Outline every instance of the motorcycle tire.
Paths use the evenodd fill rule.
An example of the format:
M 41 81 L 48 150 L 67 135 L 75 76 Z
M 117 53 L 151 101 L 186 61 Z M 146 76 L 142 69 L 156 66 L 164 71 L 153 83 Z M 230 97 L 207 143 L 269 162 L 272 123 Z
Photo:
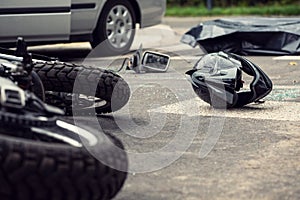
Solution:
M 92 93 L 91 88 L 97 83 L 96 93 L 92 95 L 106 102 L 105 104 L 100 106 L 95 106 L 94 111 L 98 114 L 102 114 L 114 112 L 120 109 L 125 106 L 129 99 L 130 95 L 130 89 L 128 85 L 125 80 L 118 75 L 113 72 L 97 68 L 90 67 L 68 63 L 63 63 L 58 61 L 56 62 L 34 62 L 34 71 L 38 74 L 44 85 L 45 91 L 59 92 L 66 93 L 74 93 L 74 85 L 77 77 L 81 77 L 77 81 L 79 80 L 80 91 L 84 95 L 89 95 Z M 46 101 L 48 104 L 47 99 L 46 97 Z
M 127 175 L 125 171 L 128 166 L 128 161 L 125 152 L 117 153 L 112 146 L 117 146 L 121 149 L 123 149 L 122 143 L 113 136 L 106 135 L 110 143 L 104 140 L 98 139 L 96 146 L 99 147 L 97 153 L 102 155 L 102 157 L 111 162 L 115 166 L 123 171 L 119 171 L 100 162 L 89 153 L 85 146 L 74 146 L 51 137 L 43 137 L 36 138 L 38 130 L 42 132 L 48 129 L 44 128 L 35 128 L 29 127 L 25 128 L 7 127 L 1 125 L 0 144 L 0 200 L 97 200 L 112 199 L 121 189 L 126 179 Z M 62 128 L 51 128 L 47 130 L 56 131 L 63 131 L 62 135 L 69 137 L 69 139 L 79 141 L 75 136 L 71 136 L 70 131 Z M 99 135 L 89 127 L 87 130 L 94 135 Z M 70 124 L 62 120 L 61 123 Z

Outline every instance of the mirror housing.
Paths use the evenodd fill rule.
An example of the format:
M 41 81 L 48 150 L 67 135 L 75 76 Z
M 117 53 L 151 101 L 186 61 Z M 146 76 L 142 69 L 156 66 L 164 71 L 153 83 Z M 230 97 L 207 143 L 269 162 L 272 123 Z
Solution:
M 148 72 L 165 72 L 168 70 L 170 62 L 170 56 L 164 54 L 151 51 L 145 51 L 142 58 L 141 64 L 144 70 Z

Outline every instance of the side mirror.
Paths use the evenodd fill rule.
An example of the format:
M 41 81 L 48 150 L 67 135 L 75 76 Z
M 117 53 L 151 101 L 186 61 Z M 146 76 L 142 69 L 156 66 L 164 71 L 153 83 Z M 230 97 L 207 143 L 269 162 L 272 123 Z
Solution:
M 146 51 L 143 55 L 141 65 L 142 63 L 143 68 L 148 72 L 166 72 L 168 69 L 170 62 L 170 56 L 168 56 L 168 55 L 150 51 Z

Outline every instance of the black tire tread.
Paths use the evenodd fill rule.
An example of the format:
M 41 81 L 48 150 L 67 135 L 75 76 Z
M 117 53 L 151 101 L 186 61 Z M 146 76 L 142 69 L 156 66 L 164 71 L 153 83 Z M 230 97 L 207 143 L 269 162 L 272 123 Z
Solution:
M 114 102 L 113 109 L 110 105 L 99 110 L 96 110 L 98 114 L 104 113 L 108 113 L 116 111 L 120 109 L 128 102 L 130 95 L 130 89 L 128 85 L 123 78 L 113 72 L 97 68 L 90 67 L 68 63 L 58 62 L 34 62 L 34 71 L 38 74 L 42 81 L 45 89 L 45 91 L 50 91 L 72 93 L 76 78 L 80 75 L 79 81 L 81 82 L 76 86 L 80 85 L 81 88 L 79 88 L 85 95 L 89 95 L 94 91 L 90 91 L 93 85 L 98 82 L 95 96 L 108 102 L 112 102 L 112 96 Z
M 3 200 L 73 200 L 100 200 L 113 198 L 119 191 L 122 187 L 127 176 L 127 172 L 121 172 L 104 165 L 94 158 L 83 148 L 75 148 L 70 146 L 39 142 L 10 137 L 5 135 L 0 135 L 0 199 Z M 114 160 L 115 163 L 127 165 L 127 158 L 125 154 L 122 155 L 114 153 L 108 145 L 104 154 Z M 111 137 L 114 143 L 121 144 L 116 138 Z

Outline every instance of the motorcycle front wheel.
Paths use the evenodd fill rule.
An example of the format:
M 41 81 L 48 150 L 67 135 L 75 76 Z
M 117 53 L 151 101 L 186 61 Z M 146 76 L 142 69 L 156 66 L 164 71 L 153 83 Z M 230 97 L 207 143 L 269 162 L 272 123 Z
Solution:
M 61 98 L 61 96 L 66 96 L 71 95 L 75 92 L 80 95 L 85 103 L 75 107 L 78 114 L 80 114 L 80 109 L 87 114 L 87 110 L 91 110 L 90 113 L 102 114 L 114 112 L 124 107 L 129 100 L 130 96 L 130 88 L 126 81 L 116 73 L 103 69 L 55 61 L 56 62 L 34 62 L 34 70 L 38 75 L 42 82 L 46 92 L 51 93 L 51 95 L 46 96 L 46 103 L 71 111 L 73 108 L 68 98 Z M 95 99 L 90 99 L 91 95 L 95 97 Z M 74 89 L 75 83 L 78 88 Z M 55 96 L 58 92 L 60 95 L 55 97 Z

